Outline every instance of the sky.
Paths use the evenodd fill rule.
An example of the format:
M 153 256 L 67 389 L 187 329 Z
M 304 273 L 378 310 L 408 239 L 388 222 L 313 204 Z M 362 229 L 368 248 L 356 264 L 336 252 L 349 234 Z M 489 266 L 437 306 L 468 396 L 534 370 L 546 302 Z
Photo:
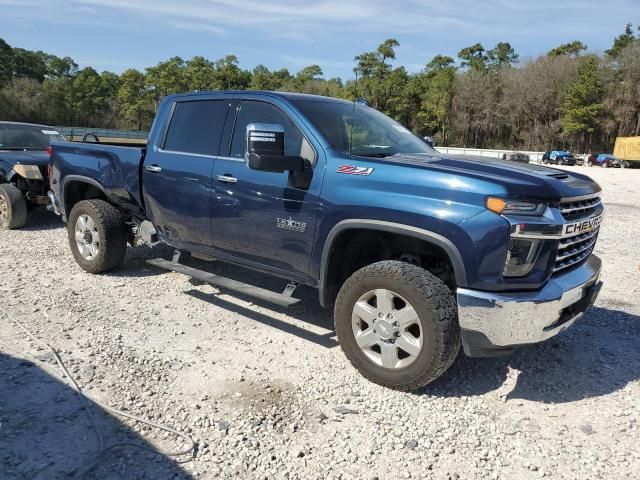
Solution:
M 128 68 L 144 69 L 176 55 L 188 59 L 198 55 L 214 60 L 233 53 L 238 57 L 241 67 L 250 69 L 261 63 L 274 70 L 285 67 L 294 73 L 311 64 L 321 65 L 325 78 L 340 77 L 345 80 L 353 77 L 354 55 L 373 50 L 386 38 L 396 38 L 400 43 L 395 64 L 404 66 L 411 72 L 420 71 L 436 53 L 455 57 L 460 49 L 480 41 L 487 50 L 500 41 L 509 41 L 524 60 L 544 53 L 562 43 L 580 39 L 592 52 L 601 52 L 610 47 L 614 37 L 620 34 L 628 21 L 637 26 L 640 22 L 640 0 L 333 0 L 313 2 L 289 0 L 0 0 L 0 36 L 12 46 L 72 57 L 81 67 L 92 66 L 99 71 L 108 70 L 119 73 Z

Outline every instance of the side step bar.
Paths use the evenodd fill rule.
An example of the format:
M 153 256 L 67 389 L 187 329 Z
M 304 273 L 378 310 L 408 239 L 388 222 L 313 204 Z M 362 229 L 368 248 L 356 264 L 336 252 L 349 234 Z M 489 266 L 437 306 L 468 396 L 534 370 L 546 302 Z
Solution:
M 212 285 L 234 291 L 272 303 L 285 307 L 290 307 L 300 302 L 300 300 L 291 296 L 295 287 L 288 285 L 284 293 L 278 293 L 221 276 L 187 266 L 174 261 L 168 260 L 161 258 L 147 260 L 147 263 L 154 266 L 165 270 L 172 271 L 183 274 Z

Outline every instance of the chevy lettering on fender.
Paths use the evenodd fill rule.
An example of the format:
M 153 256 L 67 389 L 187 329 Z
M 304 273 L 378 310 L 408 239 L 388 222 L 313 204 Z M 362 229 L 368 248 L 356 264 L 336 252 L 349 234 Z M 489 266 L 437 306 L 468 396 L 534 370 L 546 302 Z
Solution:
M 563 236 L 569 236 L 587 233 L 598 227 L 601 223 L 605 214 L 600 214 L 599 216 L 573 223 L 564 225 Z

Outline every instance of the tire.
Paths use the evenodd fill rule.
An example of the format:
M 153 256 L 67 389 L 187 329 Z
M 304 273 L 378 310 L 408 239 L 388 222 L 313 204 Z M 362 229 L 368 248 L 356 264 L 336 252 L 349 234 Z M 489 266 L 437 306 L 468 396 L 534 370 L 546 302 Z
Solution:
M 77 203 L 73 208 L 69 217 L 67 225 L 68 236 L 71 250 L 76 261 L 83 270 L 95 274 L 109 271 L 121 265 L 126 255 L 128 235 L 122 214 L 117 208 L 102 200 L 86 200 Z M 86 245 L 83 252 L 76 237 L 77 230 L 82 230 L 84 225 L 84 238 L 80 243 L 85 242 Z M 85 248 L 92 247 L 89 253 Z
M 461 339 L 454 296 L 442 281 L 429 272 L 415 265 L 398 261 L 384 261 L 369 265 L 355 272 L 341 287 L 335 304 L 334 315 L 335 328 L 341 348 L 351 363 L 365 378 L 382 386 L 403 391 L 414 390 L 431 382 L 444 373 L 452 364 L 460 349 Z M 378 292 L 392 292 L 392 317 L 380 317 L 378 306 Z M 372 314 L 369 326 L 355 311 L 356 304 L 361 305 L 367 301 L 375 303 L 375 307 L 366 302 L 367 315 Z M 413 324 L 405 323 L 406 327 L 397 327 L 406 311 L 407 306 L 413 308 L 414 316 Z M 366 348 L 360 348 L 356 335 L 363 341 L 364 331 L 368 332 L 366 338 L 370 340 L 376 338 L 378 343 Z M 415 354 L 411 355 L 402 349 L 409 334 L 414 345 L 420 343 L 419 349 L 412 345 Z M 384 366 L 383 351 L 388 352 L 392 348 L 394 354 L 387 356 L 387 363 L 393 367 Z M 388 329 L 392 322 L 400 332 L 391 333 Z M 392 338 L 379 340 L 374 335 L 383 335 Z M 373 292 L 374 300 L 364 300 Z
M 26 223 L 27 213 L 27 205 L 22 191 L 13 185 L 9 184 L 0 184 L 0 229 L 14 229 L 22 227 Z
M 601 166 L 603 168 L 608 168 L 608 166 L 609 166 L 607 161 L 604 161 Z
M 587 161 L 586 164 L 587 167 L 592 167 L 593 165 L 594 164 L 590 161 Z

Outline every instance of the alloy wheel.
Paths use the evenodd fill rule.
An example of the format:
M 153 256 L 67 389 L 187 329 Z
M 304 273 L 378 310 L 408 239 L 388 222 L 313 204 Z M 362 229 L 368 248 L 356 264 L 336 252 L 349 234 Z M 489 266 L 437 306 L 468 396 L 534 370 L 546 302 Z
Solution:
M 80 255 L 87 260 L 93 260 L 98 255 L 99 249 L 99 234 L 95 223 L 89 215 L 83 214 L 78 217 L 75 227 L 75 239 Z
M 423 329 L 415 309 L 408 301 L 393 291 L 385 289 L 377 289 L 366 292 L 355 303 L 352 314 L 352 329 L 356 343 L 369 360 L 379 366 L 390 369 L 398 369 L 406 367 L 416 360 L 423 348 Z

